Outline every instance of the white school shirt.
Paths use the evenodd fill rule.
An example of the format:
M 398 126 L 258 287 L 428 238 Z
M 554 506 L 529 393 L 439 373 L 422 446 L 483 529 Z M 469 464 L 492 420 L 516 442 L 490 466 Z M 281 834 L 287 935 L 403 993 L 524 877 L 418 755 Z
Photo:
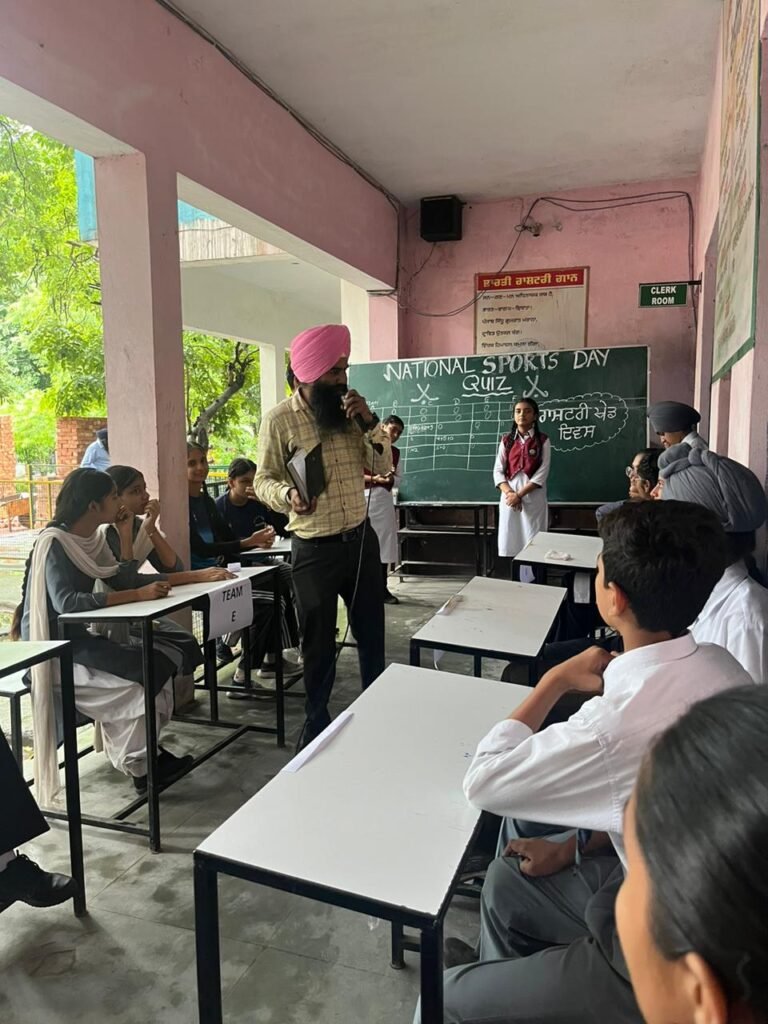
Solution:
M 697 642 L 717 644 L 729 651 L 756 683 L 768 682 L 768 591 L 749 576 L 745 563 L 741 560 L 727 568 L 713 590 L 703 610 L 691 627 L 691 632 Z
M 689 632 L 682 637 L 632 650 L 616 657 L 604 672 L 604 694 L 585 703 L 567 722 L 554 724 L 535 734 L 523 723 L 512 720 L 500 721 L 480 743 L 464 780 L 464 794 L 474 806 L 500 815 L 608 833 L 622 863 L 626 864 L 623 837 L 623 813 L 643 757 L 653 738 L 679 718 L 691 704 L 728 688 L 751 682 L 748 674 L 728 652 L 713 644 L 698 645 Z

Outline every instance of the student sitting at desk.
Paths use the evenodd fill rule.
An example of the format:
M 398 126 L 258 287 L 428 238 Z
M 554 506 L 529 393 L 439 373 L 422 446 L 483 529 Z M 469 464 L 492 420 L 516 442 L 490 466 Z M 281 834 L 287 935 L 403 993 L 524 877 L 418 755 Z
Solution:
M 205 489 L 209 468 L 206 450 L 195 444 L 188 444 L 187 470 L 189 501 L 189 529 L 193 568 L 207 568 L 238 559 L 241 552 L 257 550 L 267 553 L 274 541 L 275 532 L 270 526 L 255 531 L 242 540 L 236 536 L 220 515 L 215 503 Z M 270 681 L 275 679 L 275 662 L 273 634 L 274 613 L 271 589 L 263 591 L 254 586 L 254 622 L 251 628 L 251 647 L 254 665 L 260 665 L 257 675 L 261 681 Z M 283 599 L 283 648 L 293 648 L 298 642 L 298 632 L 295 622 L 291 623 L 289 608 Z M 302 670 L 299 664 L 284 656 L 283 667 L 285 676 L 298 676 Z M 234 677 L 236 683 L 244 682 L 245 675 L 242 663 L 236 669 Z M 226 638 L 238 642 L 235 636 Z M 225 655 L 221 660 L 232 660 Z
M 498 531 L 498 553 L 501 558 L 514 558 L 536 534 L 547 529 L 548 523 L 547 481 L 551 459 L 551 446 L 546 435 L 541 433 L 538 426 L 539 407 L 533 398 L 519 399 L 514 408 L 515 429 L 502 437 L 493 473 L 494 484 L 500 491 Z M 533 574 L 529 567 L 522 567 L 520 579 L 533 579 Z
M 626 808 L 624 828 L 628 863 L 627 876 L 616 902 L 617 927 L 639 1007 L 647 1024 L 757 1024 L 768 1020 L 768 882 L 765 869 L 765 851 L 768 838 L 768 761 L 765 738 L 768 733 L 768 690 L 764 687 L 737 688 L 697 704 L 654 743 L 641 768 L 632 798 Z
M 768 682 L 768 590 L 750 576 L 748 564 L 755 546 L 755 531 L 765 524 L 768 513 L 768 505 L 763 487 L 753 472 L 735 461 L 706 450 L 696 449 L 683 444 L 668 448 L 661 460 L 661 476 L 664 482 L 662 500 L 674 499 L 696 503 L 712 510 L 722 523 L 728 542 L 728 564 L 705 606 L 691 627 L 691 632 L 697 642 L 716 643 L 728 650 L 756 682 Z
M 166 574 L 169 583 L 173 585 L 224 580 L 232 576 L 227 570 L 217 567 L 185 572 L 180 559 L 158 526 L 160 505 L 157 499 L 150 499 L 143 475 L 135 467 L 111 466 L 107 471 L 115 483 L 120 503 L 118 514 L 119 529 L 115 523 L 106 527 L 107 541 L 115 557 L 121 560 L 132 559 L 141 567 L 146 561 L 159 573 Z M 190 675 L 203 661 L 200 645 L 192 634 L 170 618 L 162 618 L 154 631 L 155 640 L 161 650 L 163 644 L 168 644 L 178 650 L 182 657 L 181 675 Z M 130 628 L 131 635 L 138 639 L 141 633 L 139 625 Z M 106 629 L 107 636 L 114 631 L 109 625 Z M 108 584 L 101 583 L 108 590 Z M 130 532 L 126 521 L 130 522 Z
M 625 505 L 601 521 L 604 549 L 599 561 L 595 595 L 602 618 L 623 636 L 625 652 L 615 657 L 594 647 L 548 672 L 525 701 L 481 741 L 464 780 L 465 794 L 474 806 L 505 816 L 587 831 L 556 846 L 544 839 L 519 840 L 490 866 L 482 892 L 479 962 L 471 946 L 464 949 L 464 964 L 445 972 L 445 1021 L 493 1021 L 497 1024 L 544 1021 L 554 1024 L 586 1020 L 628 1024 L 641 1021 L 615 935 L 612 906 L 623 874 L 603 856 L 587 856 L 600 842 L 594 833 L 606 833 L 623 864 L 625 860 L 622 813 L 649 743 L 696 701 L 751 680 L 729 653 L 715 645 L 698 645 L 686 628 L 702 610 L 727 561 L 727 539 L 715 515 L 702 507 L 680 502 L 645 502 Z M 594 696 L 566 722 L 537 731 L 563 693 L 574 690 Z M 449 941 L 447 950 L 458 965 L 458 940 Z
M 286 528 L 288 524 L 288 516 L 272 510 L 257 499 L 253 487 L 257 467 L 255 462 L 247 458 L 241 457 L 233 460 L 228 467 L 227 476 L 227 491 L 216 499 L 215 504 L 220 516 L 236 537 L 244 539 L 254 535 L 266 527 L 271 527 L 275 534 L 282 537 L 289 536 Z
M 595 514 L 598 522 L 606 515 L 620 507 L 628 501 L 636 501 L 653 500 L 653 491 L 658 482 L 659 470 L 659 458 L 663 449 L 655 448 L 646 448 L 638 452 L 634 457 L 630 466 L 625 469 L 629 482 L 627 499 L 607 503 L 597 508 Z
M 397 517 L 392 494 L 394 488 L 399 486 L 401 477 L 400 464 L 400 450 L 394 445 L 404 431 L 404 424 L 401 418 L 395 415 L 391 415 L 382 422 L 383 431 L 389 436 L 391 442 L 392 470 L 386 474 L 379 474 L 364 470 L 365 489 L 370 491 L 368 499 L 368 510 L 369 520 L 376 533 L 379 543 L 384 589 L 384 604 L 399 604 L 398 598 L 388 590 L 389 565 L 397 562 L 399 558 L 397 535 Z
M 216 509 L 234 536 L 242 539 L 255 534 L 266 526 L 273 531 L 272 536 L 278 535 L 284 537 L 290 536 L 287 531 L 288 517 L 267 507 L 256 498 L 253 488 L 254 479 L 257 468 L 256 463 L 246 458 L 236 458 L 228 468 L 228 491 L 216 499 Z M 300 636 L 293 588 L 291 567 L 286 561 L 280 561 L 277 571 L 280 575 L 283 601 L 284 644 L 287 649 L 300 648 Z M 258 561 L 272 561 L 267 548 Z M 250 552 L 251 557 L 256 554 L 257 549 Z
M 76 469 L 65 480 L 57 497 L 54 519 L 38 537 L 26 565 L 22 588 L 22 601 L 16 611 L 11 636 L 36 641 L 58 638 L 58 614 L 79 612 L 165 597 L 171 589 L 165 575 L 141 575 L 136 560 L 116 561 L 100 527 L 114 523 L 120 503 L 114 482 L 107 473 L 91 469 Z M 144 717 L 142 650 L 138 645 L 91 633 L 83 623 L 67 630 L 72 643 L 76 707 L 83 715 L 100 723 L 106 752 L 113 766 L 132 778 L 137 792 L 146 792 L 146 737 Z M 46 806 L 58 787 L 54 704 L 59 672 L 52 661 L 31 668 L 36 752 L 36 777 L 41 788 L 41 800 Z M 171 646 L 153 648 L 158 737 L 173 713 L 173 678 L 181 668 L 182 655 Z M 190 767 L 192 757 L 177 757 L 160 747 L 160 781 L 167 782 Z M 94 592 L 98 580 L 109 580 L 110 593 Z

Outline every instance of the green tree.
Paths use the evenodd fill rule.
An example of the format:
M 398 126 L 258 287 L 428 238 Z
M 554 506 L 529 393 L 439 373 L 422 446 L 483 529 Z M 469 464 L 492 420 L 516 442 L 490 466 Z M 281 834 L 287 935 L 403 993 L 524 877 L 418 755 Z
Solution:
M 0 243 L 0 403 L 11 408 L 32 390 L 46 392 L 39 407 L 60 415 L 103 415 L 105 411 L 103 337 L 98 252 L 96 247 L 79 239 L 77 216 L 77 188 L 72 150 L 7 118 L 0 117 L 0 221 L 4 225 Z M 258 349 L 192 332 L 184 332 L 185 379 L 188 427 L 192 433 L 210 435 L 218 444 L 240 446 L 252 442 L 260 416 L 258 397 Z

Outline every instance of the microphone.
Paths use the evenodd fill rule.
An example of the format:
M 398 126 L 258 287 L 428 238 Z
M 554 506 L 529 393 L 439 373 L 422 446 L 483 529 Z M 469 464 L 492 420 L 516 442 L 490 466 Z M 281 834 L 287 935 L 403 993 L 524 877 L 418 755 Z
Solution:
M 379 417 L 374 414 L 374 417 L 372 427 L 369 427 L 365 422 L 361 414 L 357 413 L 353 418 L 353 420 L 363 434 L 367 434 L 369 430 L 376 426 L 379 421 Z M 370 441 L 372 448 L 377 454 L 382 454 L 384 449 L 381 443 L 374 442 Z

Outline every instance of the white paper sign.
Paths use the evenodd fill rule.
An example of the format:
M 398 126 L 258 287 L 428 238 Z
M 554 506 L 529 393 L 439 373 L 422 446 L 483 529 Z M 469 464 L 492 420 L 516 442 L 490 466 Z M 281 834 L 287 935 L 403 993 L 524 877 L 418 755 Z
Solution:
M 225 582 L 218 588 L 209 593 L 209 621 L 208 640 L 251 626 L 253 619 L 252 588 L 250 578 L 237 578 Z

